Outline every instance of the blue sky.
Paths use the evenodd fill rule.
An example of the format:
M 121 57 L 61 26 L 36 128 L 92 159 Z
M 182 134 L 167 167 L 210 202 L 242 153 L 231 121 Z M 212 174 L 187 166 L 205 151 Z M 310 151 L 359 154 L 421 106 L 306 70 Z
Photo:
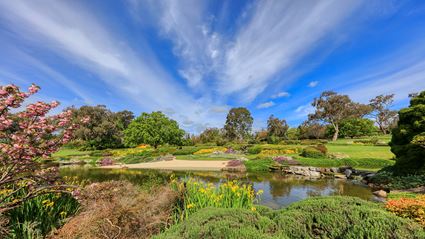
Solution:
M 60 100 L 61 107 L 103 104 L 115 111 L 128 109 L 137 114 L 160 110 L 178 121 L 183 128 L 194 133 L 208 127 L 221 127 L 230 107 L 247 106 L 255 118 L 254 129 L 264 128 L 269 114 L 284 118 L 293 126 L 301 123 L 312 110 L 310 102 L 324 90 L 332 90 L 349 95 L 354 100 L 365 103 L 378 94 L 396 93 L 394 109 L 408 105 L 408 94 L 425 90 L 425 1 L 297 0 L 256 1 L 226 0 L 219 1 L 181 0 L 177 1 L 135 0 L 120 1 L 106 0 L 77 1 L 73 0 L 22 0 L 0 1 L 0 84 L 12 83 L 25 87 L 33 82 L 41 86 L 43 90 L 31 100 Z

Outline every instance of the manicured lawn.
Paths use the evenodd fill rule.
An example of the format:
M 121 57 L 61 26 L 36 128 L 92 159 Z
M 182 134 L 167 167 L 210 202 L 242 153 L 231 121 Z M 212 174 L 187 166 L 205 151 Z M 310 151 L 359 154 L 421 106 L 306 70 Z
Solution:
M 236 159 L 243 156 L 244 155 L 228 154 L 222 154 L 218 155 L 208 154 L 200 154 L 198 155 L 176 155 L 176 159 L 181 160 L 206 160 L 210 161 L 215 160 L 219 161 L 224 160 L 229 160 Z
M 388 146 L 381 146 L 359 145 L 348 145 L 330 144 L 325 145 L 328 149 L 330 153 L 334 153 L 338 152 L 347 154 L 348 155 L 352 158 L 367 158 L 386 159 L 390 159 L 394 157 L 394 154 L 390 151 L 390 147 Z
M 90 151 L 80 151 L 76 149 L 62 148 L 57 152 L 52 155 L 54 157 L 64 157 L 79 156 L 88 155 L 92 152 Z

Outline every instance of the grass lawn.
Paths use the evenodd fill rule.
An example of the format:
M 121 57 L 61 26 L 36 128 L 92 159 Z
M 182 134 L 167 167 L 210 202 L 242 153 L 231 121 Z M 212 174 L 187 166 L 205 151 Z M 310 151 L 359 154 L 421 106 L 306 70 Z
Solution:
M 242 157 L 245 155 L 231 154 L 222 154 L 218 155 L 210 154 L 200 154 L 196 155 L 176 155 L 176 159 L 179 160 L 201 160 L 212 161 L 216 160 L 218 161 L 225 160 L 229 160 L 236 159 L 240 157 Z
M 51 155 L 54 157 L 64 157 L 81 156 L 88 155 L 92 152 L 90 151 L 80 151 L 76 149 L 63 148 Z
M 360 145 L 351 145 L 331 144 L 327 144 L 326 146 L 328 149 L 330 153 L 334 153 L 338 152 L 343 153 L 348 155 L 352 158 L 364 158 L 385 159 L 390 159 L 394 157 L 394 154 L 390 151 L 390 147 L 388 146 L 382 146 Z

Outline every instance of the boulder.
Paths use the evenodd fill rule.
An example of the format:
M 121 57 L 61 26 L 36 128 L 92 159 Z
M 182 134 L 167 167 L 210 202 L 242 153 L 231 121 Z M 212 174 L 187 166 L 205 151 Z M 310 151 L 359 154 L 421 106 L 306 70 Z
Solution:
M 379 191 L 374 191 L 373 194 L 379 197 L 386 198 L 387 196 L 387 192 L 383 190 L 377 190 Z
M 335 178 L 343 179 L 347 179 L 346 175 L 339 173 L 337 173 L 335 174 L 334 175 Z
M 344 172 L 345 176 L 348 178 L 350 178 L 353 172 L 351 169 L 346 169 Z

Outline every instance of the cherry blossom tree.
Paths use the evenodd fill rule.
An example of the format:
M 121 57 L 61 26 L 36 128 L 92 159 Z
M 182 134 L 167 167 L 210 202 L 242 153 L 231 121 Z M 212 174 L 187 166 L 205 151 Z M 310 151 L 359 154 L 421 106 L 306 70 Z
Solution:
M 22 92 L 16 85 L 10 85 L 0 86 L 0 214 L 5 212 L 20 205 L 27 200 L 45 193 L 63 191 L 67 188 L 58 181 L 57 168 L 52 168 L 42 169 L 40 166 L 40 159 L 48 157 L 71 139 L 73 131 L 77 128 L 77 125 L 71 123 L 71 111 L 65 111 L 56 115 L 48 115 L 48 112 L 60 104 L 56 101 L 50 103 L 38 102 L 29 104 L 25 107 L 22 105 L 27 98 L 39 91 L 39 87 L 33 84 L 29 87 L 28 92 Z

